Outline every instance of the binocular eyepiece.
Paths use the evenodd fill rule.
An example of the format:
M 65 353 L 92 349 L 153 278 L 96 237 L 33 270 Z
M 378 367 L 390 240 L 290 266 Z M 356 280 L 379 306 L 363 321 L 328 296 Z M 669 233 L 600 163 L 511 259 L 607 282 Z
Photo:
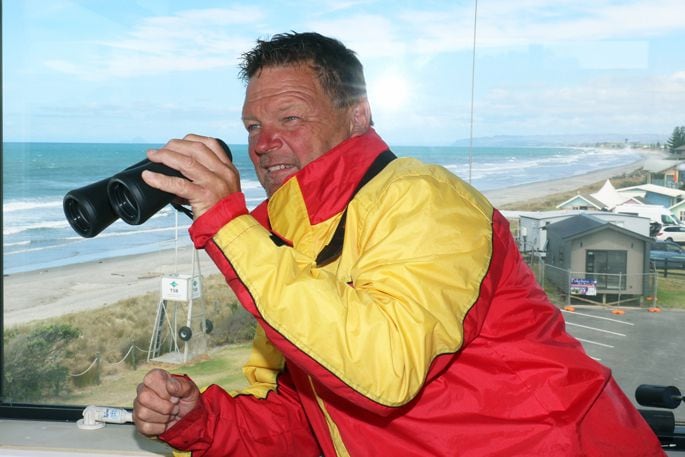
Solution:
M 144 169 L 174 177 L 184 177 L 181 173 L 162 164 L 145 159 L 110 177 L 68 192 L 63 199 L 63 209 L 67 220 L 73 229 L 81 236 L 87 238 L 95 237 L 118 218 L 131 225 L 141 225 L 165 206 L 173 201 L 175 195 L 151 187 L 144 182 L 141 176 Z M 232 155 L 228 145 L 221 140 L 217 139 L 229 159 L 232 160 Z

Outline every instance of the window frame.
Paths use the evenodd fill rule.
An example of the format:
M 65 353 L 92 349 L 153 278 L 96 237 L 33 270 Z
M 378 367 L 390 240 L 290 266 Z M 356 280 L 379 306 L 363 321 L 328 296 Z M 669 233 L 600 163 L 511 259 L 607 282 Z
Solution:
M 626 290 L 627 286 L 627 281 L 619 282 L 618 286 L 609 281 L 610 278 L 616 275 L 620 275 L 627 276 L 627 262 L 628 254 L 626 250 L 591 249 L 585 251 L 585 268 L 588 276 L 597 282 L 597 288 L 599 289 L 621 291 Z M 606 266 L 609 267 L 612 253 L 622 255 L 622 270 L 618 273 L 600 272 L 594 271 L 597 264 L 597 254 L 606 254 Z M 590 271 L 588 261 L 591 256 L 592 258 L 592 265 L 593 271 Z
M 57 421 L 75 421 L 82 417 L 83 407 L 76 406 L 47 405 L 6 402 L 3 395 L 5 379 L 4 372 L 4 279 L 0 284 L 0 289 L 3 293 L 0 299 L 0 418 Z M 4 87 L 3 71 L 4 67 L 4 58 L 1 45 L 0 48 L 0 87 Z M 0 128 L 0 157 L 4 157 L 4 128 Z M 4 105 L 0 102 L 0 119 L 4 119 Z M 2 3 L 0 1 L 0 23 L 2 23 L 3 15 Z M 0 160 L 0 173 L 4 174 L 4 163 Z M 0 225 L 4 226 L 4 216 L 0 212 Z M 0 187 L 0 196 L 4 200 L 4 191 Z M 4 266 L 4 259 L 0 259 L 0 266 Z

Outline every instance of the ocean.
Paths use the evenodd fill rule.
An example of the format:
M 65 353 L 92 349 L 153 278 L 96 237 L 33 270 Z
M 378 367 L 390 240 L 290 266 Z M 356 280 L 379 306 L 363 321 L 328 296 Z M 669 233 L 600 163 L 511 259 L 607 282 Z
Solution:
M 146 157 L 145 150 L 161 146 L 156 144 L 27 143 L 5 142 L 3 152 L 3 275 L 31 271 L 119 256 L 144 253 L 190 245 L 187 229 L 191 222 L 188 217 L 167 206 L 142 225 L 132 226 L 118 220 L 94 238 L 82 238 L 72 230 L 63 213 L 62 200 L 68 191 L 111 176 Z M 485 191 L 582 174 L 597 170 L 632 163 L 640 158 L 637 151 L 549 147 L 473 147 L 471 155 L 471 170 L 469 174 L 469 147 L 422 147 L 401 146 L 392 148 L 397 156 L 407 156 L 442 165 L 461 178 L 471 182 L 478 190 Z M 242 187 L 251 209 L 265 198 L 248 158 L 246 145 L 230 145 L 236 165 L 241 173 Z

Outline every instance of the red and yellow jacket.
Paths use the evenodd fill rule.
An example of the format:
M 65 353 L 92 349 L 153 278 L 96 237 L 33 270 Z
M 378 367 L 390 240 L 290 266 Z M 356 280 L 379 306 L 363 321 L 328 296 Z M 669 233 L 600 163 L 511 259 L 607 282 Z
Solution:
M 404 157 L 393 161 L 350 200 L 355 187 L 371 163 L 387 147 L 373 130 L 365 135 L 349 139 L 310 164 L 286 182 L 272 197 L 249 215 L 242 194 L 231 195 L 194 222 L 190 232 L 196 246 L 207 250 L 244 307 L 259 321 L 252 353 L 244 370 L 251 387 L 231 396 L 215 385 L 205 391 L 197 408 L 160 437 L 176 448 L 193 451 L 193 456 L 483 456 L 642 456 L 663 455 L 656 437 L 615 383 L 609 370 L 587 356 L 578 342 L 566 333 L 560 312 L 547 299 L 519 254 L 505 220 L 481 194 L 446 170 Z M 330 239 L 347 205 L 346 232 L 341 257 L 322 268 L 314 259 Z M 274 233 L 287 244 L 273 242 Z

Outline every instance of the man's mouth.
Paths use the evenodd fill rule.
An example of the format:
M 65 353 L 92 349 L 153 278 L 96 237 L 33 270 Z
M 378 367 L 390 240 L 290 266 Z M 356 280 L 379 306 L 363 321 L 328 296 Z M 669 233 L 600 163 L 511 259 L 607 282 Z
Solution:
M 268 173 L 278 172 L 278 171 L 287 169 L 292 168 L 292 166 L 283 164 L 281 164 L 272 166 L 266 168 Z

